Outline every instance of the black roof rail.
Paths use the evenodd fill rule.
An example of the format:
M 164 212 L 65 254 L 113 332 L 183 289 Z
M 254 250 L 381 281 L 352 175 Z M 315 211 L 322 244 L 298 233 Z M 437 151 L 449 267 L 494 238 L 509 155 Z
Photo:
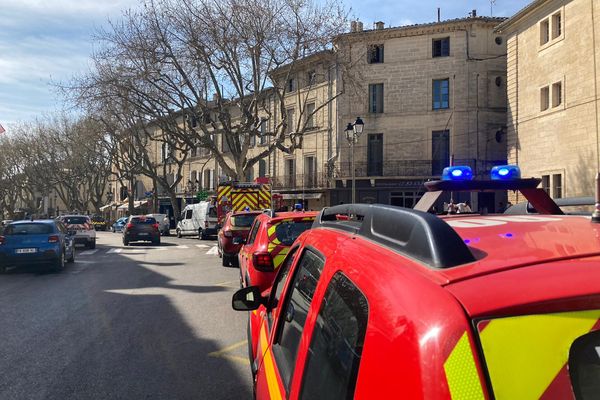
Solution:
M 448 268 L 473 262 L 475 258 L 460 236 L 443 220 L 431 214 L 406 208 L 377 204 L 344 204 L 323 209 L 314 222 L 313 228 L 323 227 L 341 230 L 356 234 L 383 245 L 397 252 L 408 256 L 434 268 Z

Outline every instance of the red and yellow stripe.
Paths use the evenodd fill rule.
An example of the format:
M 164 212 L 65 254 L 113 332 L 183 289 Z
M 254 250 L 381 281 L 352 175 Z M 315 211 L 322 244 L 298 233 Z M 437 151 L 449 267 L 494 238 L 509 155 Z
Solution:
M 270 399 L 279 400 L 283 399 L 282 392 L 275 368 L 272 352 L 267 339 L 265 326 L 263 321 L 260 332 L 260 350 L 263 354 L 263 360 L 266 380 Z

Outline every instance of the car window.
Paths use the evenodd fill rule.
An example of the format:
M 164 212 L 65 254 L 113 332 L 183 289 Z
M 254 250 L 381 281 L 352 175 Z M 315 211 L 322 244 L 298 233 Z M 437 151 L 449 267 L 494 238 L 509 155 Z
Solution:
M 292 220 L 290 221 L 283 221 L 275 223 L 275 237 L 280 243 L 284 245 L 289 246 L 293 243 L 300 234 L 307 230 L 311 228 L 313 224 L 313 220 Z
M 217 218 L 217 208 L 212 206 L 208 208 L 208 216 L 211 218 Z
M 310 250 L 305 250 L 300 259 L 293 279 L 286 294 L 285 303 L 280 313 L 280 319 L 279 330 L 273 348 L 274 353 L 284 386 L 288 391 L 296 359 L 299 344 L 312 300 L 324 263 L 322 259 Z
M 50 224 L 34 223 L 25 223 L 23 224 L 16 224 L 7 226 L 4 231 L 4 235 L 8 236 L 13 235 L 24 235 L 47 234 L 53 232 L 53 228 Z
M 332 279 L 325 294 L 312 335 L 303 376 L 300 398 L 305 399 L 325 398 L 329 400 L 353 398 L 368 320 L 368 305 L 367 300 L 357 287 L 339 271 Z
M 192 217 L 193 210 L 190 209 L 185 212 L 184 220 L 185 219 L 191 219 Z
M 69 225 L 81 225 L 85 224 L 89 222 L 88 217 L 79 216 L 76 216 L 72 217 L 64 217 L 62 221 Z
M 282 264 L 278 273 L 273 283 L 271 291 L 271 296 L 269 300 L 269 322 L 272 323 L 272 318 L 273 311 L 277 309 L 281 295 L 291 268 L 295 255 L 299 248 L 298 245 L 290 250 Z
M 231 220 L 231 224 L 235 227 L 250 227 L 254 221 L 258 214 L 242 214 L 240 215 L 233 216 L 229 219 Z
M 571 385 L 575 394 L 576 399 L 580 400 L 597 399 L 600 392 L 600 331 L 593 331 L 575 340 L 572 345 L 569 353 L 568 368 L 571 380 Z
M 136 224 L 155 224 L 156 222 L 156 220 L 152 217 L 132 217 L 130 222 Z
M 255 222 L 252 228 L 251 227 L 251 232 L 250 232 L 248 237 L 247 244 L 251 244 L 254 243 L 256 237 L 260 226 L 261 225 L 260 221 L 255 221 Z

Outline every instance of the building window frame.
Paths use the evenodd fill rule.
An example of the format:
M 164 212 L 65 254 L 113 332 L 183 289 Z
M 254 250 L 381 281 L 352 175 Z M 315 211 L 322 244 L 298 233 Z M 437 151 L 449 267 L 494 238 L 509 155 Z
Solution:
M 384 45 L 383 43 L 381 44 L 374 44 L 368 45 L 367 58 L 368 65 L 369 64 L 377 64 L 384 63 Z
M 369 85 L 368 89 L 369 99 L 368 103 L 369 109 L 369 113 L 375 114 L 384 113 L 384 83 L 374 83 Z
M 432 58 L 447 57 L 451 56 L 450 43 L 450 36 L 435 38 L 432 39 L 432 43 L 431 54 Z
M 549 110 L 551 102 L 550 101 L 550 85 L 546 85 L 540 88 L 540 111 L 543 112 Z
M 564 6 L 547 15 L 538 22 L 539 40 L 539 50 L 541 51 L 564 39 L 565 29 L 565 9 Z
M 450 78 L 445 78 L 441 79 L 432 79 L 432 110 L 445 110 L 450 108 Z

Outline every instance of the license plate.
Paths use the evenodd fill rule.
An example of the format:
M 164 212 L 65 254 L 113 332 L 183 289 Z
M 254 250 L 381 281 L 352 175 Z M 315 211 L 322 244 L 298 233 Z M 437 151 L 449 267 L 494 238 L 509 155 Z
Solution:
M 144 232 L 137 234 L 140 236 L 146 236 L 149 234 L 147 233 L 142 233 Z
M 37 251 L 37 249 L 35 248 L 23 248 L 21 249 L 17 249 L 16 248 L 15 253 L 19 254 L 36 253 Z

